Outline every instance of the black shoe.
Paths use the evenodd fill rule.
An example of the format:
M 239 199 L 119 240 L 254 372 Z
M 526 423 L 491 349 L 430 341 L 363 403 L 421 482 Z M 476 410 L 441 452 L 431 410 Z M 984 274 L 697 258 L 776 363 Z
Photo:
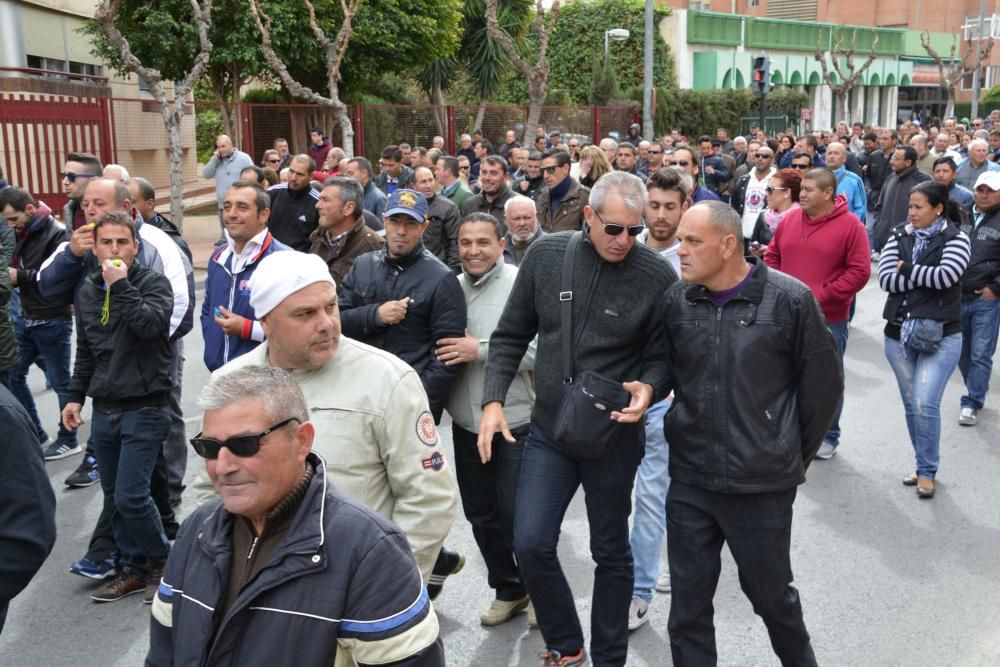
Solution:
M 90 486 L 100 481 L 96 458 L 86 454 L 77 469 L 65 479 L 65 484 L 71 488 L 81 488 Z
M 465 557 L 459 553 L 447 551 L 443 547 L 437 559 L 431 575 L 427 584 L 427 588 L 430 599 L 434 600 L 440 593 L 446 578 L 461 571 L 465 563 Z

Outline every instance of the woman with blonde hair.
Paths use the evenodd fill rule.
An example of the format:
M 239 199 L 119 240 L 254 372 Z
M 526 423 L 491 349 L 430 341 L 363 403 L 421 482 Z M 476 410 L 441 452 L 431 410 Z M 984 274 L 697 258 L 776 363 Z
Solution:
M 604 151 L 597 146 L 592 145 L 584 148 L 580 153 L 579 168 L 579 183 L 587 187 L 591 187 L 604 175 L 613 171 L 613 169 Z

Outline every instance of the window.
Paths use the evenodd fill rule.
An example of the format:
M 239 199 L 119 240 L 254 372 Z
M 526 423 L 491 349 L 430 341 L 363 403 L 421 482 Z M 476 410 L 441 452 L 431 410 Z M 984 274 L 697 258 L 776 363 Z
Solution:
M 140 91 L 150 92 L 150 86 L 148 82 L 141 76 L 140 77 L 137 73 L 136 77 L 138 82 L 138 87 Z
M 710 1 L 701 1 L 689 0 L 688 6 L 689 10 L 698 11 L 702 11 L 706 12 L 711 10 L 711 5 Z
M 988 15 L 984 15 L 982 33 L 984 38 L 989 37 L 996 39 L 1000 39 L 1000 16 L 993 14 Z M 966 16 L 965 21 L 962 27 L 964 40 L 978 39 L 979 33 L 979 18 L 977 14 L 970 16 Z
M 47 72 L 38 74 L 40 77 L 65 79 L 70 77 L 62 76 L 56 72 L 66 72 L 74 74 L 97 77 L 102 76 L 102 68 L 98 65 L 37 56 L 27 55 L 27 67 L 36 69 L 47 70 Z
M 980 90 L 985 91 L 998 82 L 998 67 L 994 66 L 982 67 L 980 73 Z M 964 77 L 961 84 L 962 90 L 973 90 L 974 84 L 974 73 L 970 73 Z

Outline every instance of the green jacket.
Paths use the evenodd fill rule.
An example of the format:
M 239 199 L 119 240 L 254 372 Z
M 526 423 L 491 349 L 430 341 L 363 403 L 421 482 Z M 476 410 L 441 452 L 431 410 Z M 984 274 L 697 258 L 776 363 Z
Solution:
M 0 373 L 17 366 L 20 361 L 18 347 L 9 313 L 9 303 L 13 290 L 8 270 L 8 261 L 4 253 L 0 251 Z

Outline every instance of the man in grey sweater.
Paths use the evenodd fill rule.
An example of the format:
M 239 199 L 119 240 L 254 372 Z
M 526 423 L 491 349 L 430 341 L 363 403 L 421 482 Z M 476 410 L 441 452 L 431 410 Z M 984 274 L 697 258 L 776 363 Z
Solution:
M 532 340 L 538 336 L 535 370 L 536 397 L 524 451 L 515 509 L 514 548 L 547 648 L 547 664 L 564 666 L 585 664 L 584 640 L 572 594 L 556 554 L 563 515 L 578 486 L 582 484 L 586 495 L 592 557 L 597 564 L 593 593 L 591 653 L 596 665 L 625 665 L 628 641 L 627 617 L 633 586 L 633 564 L 628 538 L 628 520 L 633 480 L 643 453 L 643 416 L 649 405 L 666 397 L 667 371 L 659 339 L 655 303 L 677 278 L 672 268 L 651 249 L 636 243 L 648 195 L 641 179 L 623 172 L 612 172 L 596 183 L 584 212 L 584 237 L 574 259 L 572 314 L 574 347 L 573 372 L 594 371 L 621 383 L 630 398 L 628 405 L 611 406 L 610 418 L 621 425 L 615 440 L 601 458 L 582 460 L 572 456 L 552 436 L 564 389 L 561 364 L 560 287 L 563 260 L 572 232 L 550 234 L 535 241 L 523 259 L 508 302 L 489 344 L 478 445 L 484 461 L 490 458 L 493 435 L 499 431 L 509 443 L 515 441 L 503 413 L 508 389 Z

